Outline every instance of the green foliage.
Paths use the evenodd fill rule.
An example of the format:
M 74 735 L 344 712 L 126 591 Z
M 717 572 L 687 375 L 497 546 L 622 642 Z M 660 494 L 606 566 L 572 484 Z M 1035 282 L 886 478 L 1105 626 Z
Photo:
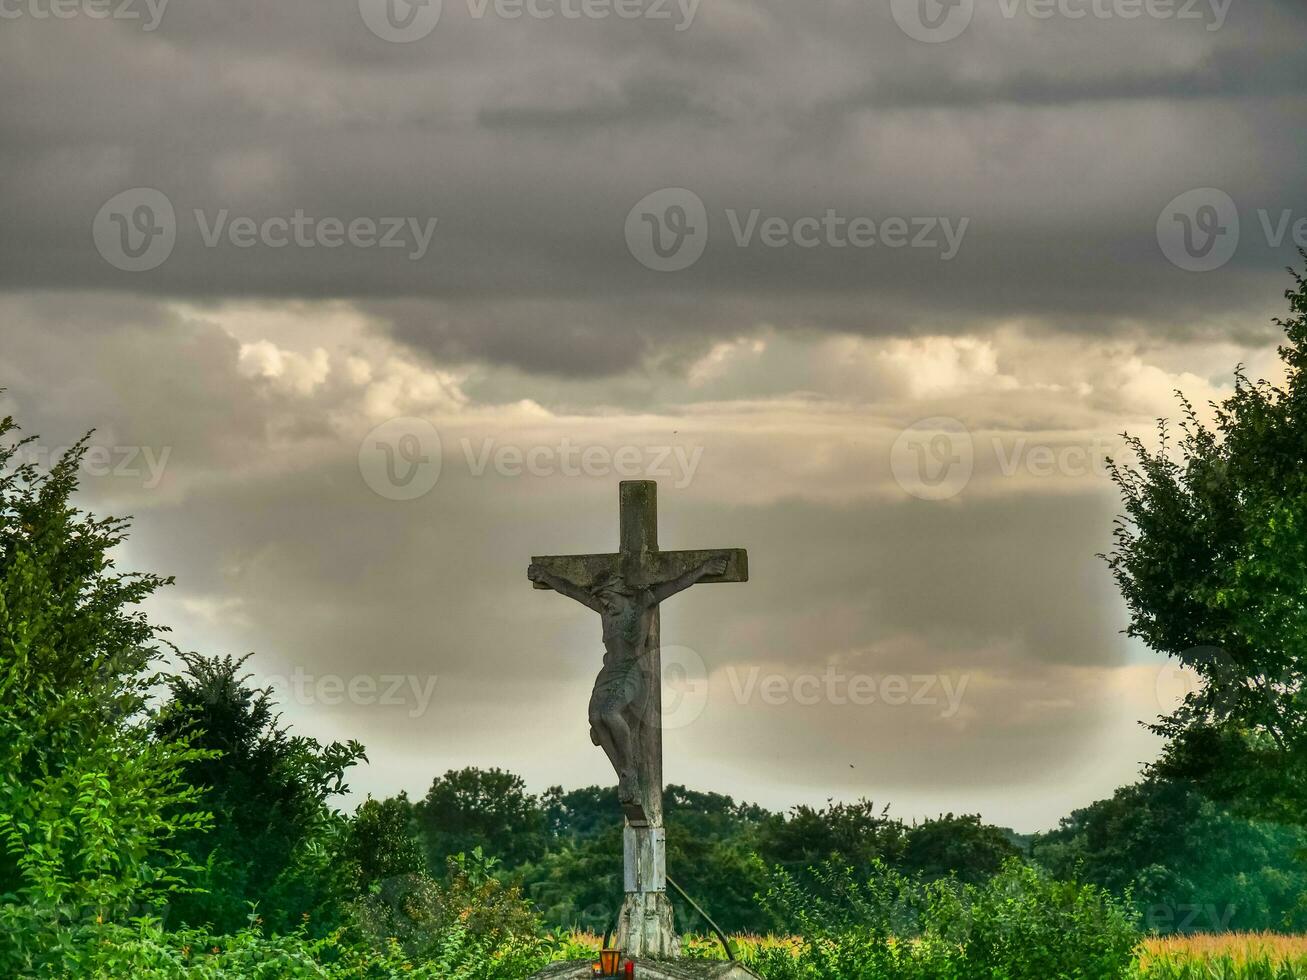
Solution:
M 552 841 L 574 842 L 593 837 L 609 829 L 613 822 L 613 814 L 620 811 L 616 785 L 604 787 L 592 786 L 565 791 L 560 787 L 551 787 L 541 796 L 540 804 L 543 814 L 546 832 Z M 676 787 L 668 786 L 665 791 L 668 798 Z
M 398 797 L 383 800 L 367 799 L 357 810 L 349 826 L 345 855 L 357 870 L 356 890 L 366 894 L 374 885 L 386 880 L 408 875 L 424 874 L 428 871 L 422 847 L 417 835 L 414 807 L 402 792 Z
M 480 847 L 514 866 L 542 855 L 545 843 L 544 816 L 537 798 L 527 793 L 520 777 L 497 768 L 488 770 L 465 768 L 435 778 L 425 798 L 416 805 L 416 817 L 427 844 L 429 864 L 441 868 L 448 857 Z
M 789 932 L 799 926 L 757 900 L 768 887 L 770 866 L 778 866 L 803 879 L 810 867 L 832 860 L 865 876 L 879 863 L 924 880 L 952 877 L 974 885 L 988 880 L 1009 860 L 1029 852 L 1030 839 L 984 823 L 978 815 L 946 815 L 909 826 L 867 801 L 796 808 L 785 816 L 716 793 L 701 793 L 672 784 L 665 792 L 669 868 L 673 876 L 727 932 Z M 1303 889 L 1291 856 L 1299 838 L 1293 831 L 1251 825 L 1195 798 L 1183 805 L 1172 792 L 1129 803 L 1104 801 L 1064 821 L 1062 829 L 1039 837 L 1038 860 L 1060 877 L 1078 877 L 1120 893 L 1131 887 L 1150 927 L 1165 932 L 1215 921 L 1256 928 L 1285 925 Z M 504 860 L 496 874 L 521 885 L 550 926 L 606 932 L 621 901 L 621 827 L 613 788 L 550 789 L 537 801 L 523 793 L 515 776 L 464 771 L 457 781 L 469 787 L 502 786 L 513 798 L 525 831 L 545 828 L 545 852 L 537 859 L 519 864 Z M 686 904 L 676 900 L 678 921 L 687 930 L 704 931 L 708 925 Z M 494 834 L 469 834 L 467 839 L 491 853 L 486 836 L 512 836 L 513 822 L 496 818 Z M 408 801 L 384 801 L 399 806 L 393 818 L 402 824 Z M 1095 825 L 1087 839 L 1081 817 Z
M 1060 828 L 1036 840 L 1034 858 L 1059 878 L 1078 874 L 1117 893 L 1131 891 L 1148 929 L 1163 932 L 1254 930 L 1301 927 L 1307 916 L 1299 901 L 1307 892 L 1307 870 L 1297 856 L 1307 847 L 1307 834 L 1303 830 L 1246 820 L 1228 813 L 1182 784 L 1153 779 L 1117 790 L 1111 799 L 1097 802 L 1063 819 Z
M 1121 492 L 1126 515 L 1117 521 L 1115 549 L 1107 559 L 1132 615 L 1127 633 L 1197 671 L 1206 683 L 1152 728 L 1169 739 L 1158 773 L 1198 781 L 1208 794 L 1258 816 L 1299 824 L 1307 808 L 1307 695 L 1302 686 L 1307 657 L 1307 481 L 1307 281 L 1295 273 L 1296 289 L 1287 292 L 1291 318 L 1278 321 L 1288 341 L 1279 350 L 1287 372 L 1284 388 L 1237 375 L 1235 393 L 1216 407 L 1215 429 L 1202 425 L 1190 404 L 1181 397 L 1185 417 L 1175 446 L 1165 422 L 1159 423 L 1160 448 L 1149 450 L 1137 439 L 1129 439 L 1136 465 L 1113 467 L 1112 475 Z
M 617 820 L 611 818 L 607 830 L 577 841 L 565 839 L 551 849 L 537 862 L 510 871 L 520 881 L 548 924 L 563 928 L 577 928 L 601 934 L 611 926 L 623 895 L 622 870 L 622 828 Z
M 978 883 L 998 873 L 1005 862 L 1021 854 L 1004 829 L 984 824 L 979 815 L 955 816 L 950 813 L 933 820 L 928 820 L 913 826 L 906 831 L 901 863 L 906 871 L 919 873 L 927 879 L 946 877 L 953 873 L 962 881 Z
M 486 950 L 528 943 L 540 935 L 540 923 L 533 908 L 523 898 L 517 886 L 507 885 L 493 874 L 497 862 L 477 849 L 470 855 L 457 855 L 448 859 L 447 884 L 423 874 L 407 874 L 377 882 L 353 907 L 354 931 L 369 946 L 380 953 L 395 948 L 414 961 L 441 959 L 453 937 L 472 937 Z
M 305 926 L 279 934 L 267 929 L 258 913 L 251 913 L 245 926 L 226 935 L 190 928 L 165 930 L 157 917 L 141 917 L 128 924 L 93 924 L 70 930 L 56 960 L 29 974 L 39 980 L 187 980 L 317 980 L 396 980 L 401 977 L 431 980 L 520 980 L 552 960 L 587 956 L 584 950 L 562 937 L 541 934 L 535 914 L 516 891 L 493 877 L 494 861 L 478 853 L 450 858 L 447 886 L 422 874 L 378 883 L 356 904 L 351 924 L 315 938 Z
M 345 771 L 365 756 L 358 742 L 321 744 L 310 738 L 293 735 L 278 723 L 271 689 L 253 690 L 239 671 L 247 658 L 210 659 L 184 653 L 185 673 L 169 678 L 171 699 L 156 728 L 161 739 L 185 738 L 212 753 L 186 766 L 187 781 L 205 789 L 204 803 L 215 816 L 213 828 L 182 835 L 182 843 L 201 872 L 193 878 L 197 890 L 175 897 L 168 914 L 169 924 L 202 926 L 231 933 L 244 923 L 250 906 L 256 904 L 269 927 L 283 931 L 296 927 L 307 914 L 317 932 L 339 923 L 333 911 L 348 900 L 354 881 L 342 857 L 348 831 L 347 821 L 328 806 L 329 799 L 346 791 Z
M 85 438 L 46 472 L 20 460 L 24 441 L 14 441 L 15 422 L 5 417 L 0 428 L 0 975 L 18 975 L 52 953 L 80 923 L 122 916 L 132 910 L 159 905 L 179 884 L 186 862 L 176 837 L 201 831 L 208 821 L 197 805 L 199 791 L 184 780 L 186 767 L 203 763 L 209 756 L 183 739 L 154 739 L 147 695 L 157 678 L 152 672 L 160 634 L 135 607 L 170 580 L 153 575 L 118 573 L 110 553 L 126 534 L 127 522 L 85 514 L 72 505 Z
M 751 953 L 751 965 L 770 980 L 1035 980 L 1117 980 L 1130 966 L 1140 936 L 1129 909 L 1095 886 L 1056 881 L 1036 869 L 1011 859 L 996 876 L 978 886 L 947 879 L 930 882 L 907 877 L 878 863 L 865 881 L 832 863 L 815 871 L 819 889 L 807 888 L 787 872 L 779 871 L 767 896 L 781 917 L 801 922 L 803 937 L 797 950 L 766 946 Z
M 253 925 L 228 936 L 214 936 L 201 930 L 164 931 L 158 920 L 146 918 L 125 926 L 104 926 L 82 930 L 67 950 L 61 968 L 41 973 L 40 980 L 206 980 L 454 980 L 520 980 L 553 959 L 574 953 L 556 942 L 537 938 L 496 943 L 462 925 L 452 926 L 427 957 L 415 961 L 394 942 L 378 951 L 349 942 L 340 931 L 314 940 L 303 932 L 271 937 Z
M 893 865 L 898 863 L 904 850 L 905 829 L 901 821 L 888 815 L 888 807 L 877 809 L 873 803 L 865 799 L 852 803 L 833 803 L 819 809 L 806 806 L 798 806 L 786 817 L 772 814 L 763 827 L 759 841 L 759 851 L 768 866 L 777 865 L 790 871 L 800 871 L 833 858 L 860 871 L 869 869 L 878 862 Z

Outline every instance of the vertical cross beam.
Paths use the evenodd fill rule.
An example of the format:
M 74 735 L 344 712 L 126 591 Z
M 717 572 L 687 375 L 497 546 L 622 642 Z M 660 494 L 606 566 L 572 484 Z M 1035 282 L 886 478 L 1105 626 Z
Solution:
M 632 705 L 629 721 L 637 738 L 637 768 L 640 774 L 643 815 L 628 813 L 632 825 L 662 826 L 662 787 L 661 670 L 659 630 L 660 618 L 657 608 L 652 614 L 642 669 L 645 696 L 642 704 Z M 619 541 L 623 564 L 633 578 L 644 580 L 649 573 L 647 557 L 657 552 L 657 484 L 653 481 L 621 481 L 619 488 Z
M 638 560 L 641 555 L 657 551 L 657 486 L 655 481 L 621 481 L 619 488 L 619 506 L 620 510 L 619 525 L 620 551 L 626 556 Z
M 662 695 L 659 609 L 653 609 L 642 666 L 644 701 L 628 708 L 628 720 L 636 737 L 637 768 L 640 774 L 641 804 L 640 812 L 628 807 L 624 836 L 624 889 L 626 896 L 618 918 L 618 946 L 637 954 L 678 955 L 681 947 L 673 923 L 673 911 L 666 894 L 665 833 L 663 826 L 663 776 Z M 621 481 L 619 488 L 619 549 L 625 574 L 648 585 L 649 557 L 657 553 L 657 484 L 653 481 Z

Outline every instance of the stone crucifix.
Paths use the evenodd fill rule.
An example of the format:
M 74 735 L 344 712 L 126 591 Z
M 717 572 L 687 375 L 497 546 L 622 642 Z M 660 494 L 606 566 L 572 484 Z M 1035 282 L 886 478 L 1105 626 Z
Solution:
M 620 548 L 618 553 L 533 557 L 527 573 L 535 588 L 555 590 L 599 613 L 603 625 L 604 659 L 589 702 L 590 739 L 604 750 L 617 773 L 619 796 L 627 819 L 624 834 L 624 886 L 626 895 L 619 917 L 617 945 L 630 956 L 678 956 L 679 945 L 666 892 L 665 847 L 662 806 L 662 711 L 659 636 L 659 602 L 697 583 L 748 581 L 747 554 L 743 549 L 659 551 L 657 540 L 657 487 L 654 481 L 622 481 L 619 488 Z

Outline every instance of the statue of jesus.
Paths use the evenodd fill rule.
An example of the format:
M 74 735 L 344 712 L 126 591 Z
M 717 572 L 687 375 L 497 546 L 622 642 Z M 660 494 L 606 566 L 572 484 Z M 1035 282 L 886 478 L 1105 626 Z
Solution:
M 707 576 L 720 576 L 727 570 L 728 558 L 716 555 L 677 578 L 648 586 L 631 585 L 620 573 L 610 573 L 590 587 L 584 587 L 533 563 L 528 569 L 529 578 L 579 602 L 600 614 L 605 655 L 590 698 L 588 713 L 591 741 L 604 750 L 618 776 L 618 796 L 623 805 L 638 805 L 641 798 L 634 735 L 625 710 L 641 701 L 645 692 L 641 658 L 645 655 L 654 611 L 661 601 L 686 589 Z

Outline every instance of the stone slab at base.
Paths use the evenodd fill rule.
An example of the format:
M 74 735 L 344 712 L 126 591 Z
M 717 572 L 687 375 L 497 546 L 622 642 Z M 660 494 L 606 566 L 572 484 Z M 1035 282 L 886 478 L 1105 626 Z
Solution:
M 635 967 L 635 980 L 760 980 L 757 974 L 741 964 L 722 960 L 680 959 L 669 960 L 637 959 Z M 592 965 L 595 959 L 583 959 L 552 964 L 534 975 L 528 980 L 593 980 Z

